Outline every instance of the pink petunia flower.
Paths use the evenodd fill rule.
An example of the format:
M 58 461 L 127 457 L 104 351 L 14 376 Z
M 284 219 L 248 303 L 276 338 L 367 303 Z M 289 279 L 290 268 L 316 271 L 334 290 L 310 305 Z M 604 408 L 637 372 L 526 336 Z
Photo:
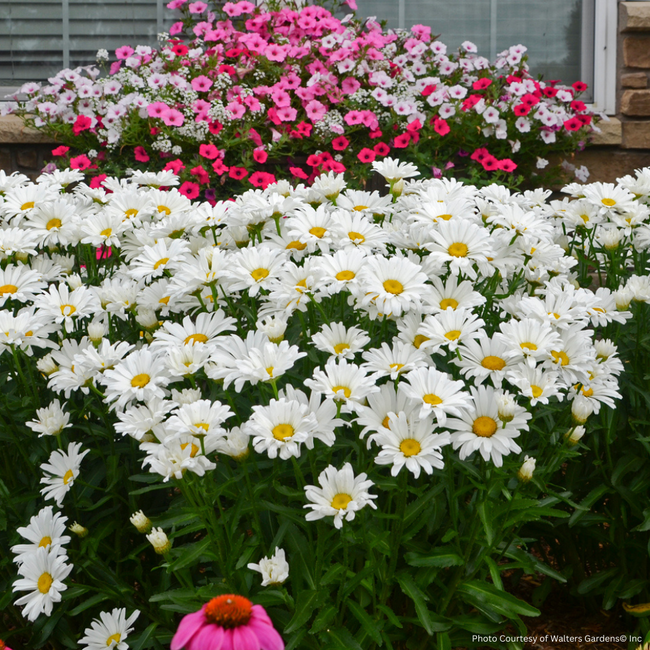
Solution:
M 268 158 L 267 152 L 263 148 L 259 148 L 254 149 L 253 154 L 254 160 L 259 163 L 262 164 L 266 162 Z
M 149 117 L 156 118 L 162 118 L 162 115 L 167 111 L 171 109 L 166 103 L 162 102 L 153 102 L 147 106 L 147 110 Z
M 235 648 L 239 650 L 284 650 L 284 642 L 274 627 L 264 608 L 259 605 L 254 605 L 246 598 L 229 593 L 212 599 L 198 611 L 187 615 L 183 618 L 171 643 L 171 650 L 203 650 L 207 648 Z
M 194 90 L 198 92 L 207 92 L 213 86 L 213 81 L 204 75 L 200 75 L 191 80 L 191 85 Z
M 176 160 L 168 162 L 163 169 L 165 171 L 171 170 L 178 176 L 182 170 L 185 169 L 185 165 L 180 159 L 176 159 Z
M 162 114 L 161 118 L 167 126 L 182 126 L 184 122 L 184 115 L 179 111 L 175 109 L 170 109 Z
M 189 12 L 192 14 L 199 14 L 204 12 L 208 7 L 206 3 L 199 1 L 189 4 Z
M 368 163 L 373 162 L 376 158 L 376 153 L 372 149 L 366 148 L 362 148 L 357 155 L 357 157 L 360 161 L 364 163 Z
M 213 144 L 201 144 L 199 148 L 199 155 L 203 157 L 208 159 L 213 160 L 219 157 L 220 153 L 219 149 Z
M 297 109 L 290 107 L 283 107 L 277 110 L 277 115 L 280 120 L 284 122 L 291 121 L 295 120 L 297 115 Z
M 74 157 L 70 159 L 70 169 L 78 169 L 81 171 L 86 169 L 90 167 L 92 163 L 86 155 L 82 154 L 81 155 Z
M 511 159 L 504 159 L 498 162 L 498 168 L 503 171 L 511 173 L 518 167 Z
M 314 100 L 309 101 L 305 107 L 307 115 L 312 122 L 317 122 L 322 119 L 327 112 L 327 108 L 324 104 L 317 100 L 313 99 Z
M 172 24 L 169 30 L 169 34 L 173 36 L 174 35 L 181 33 L 183 30 L 184 25 L 182 21 L 180 21 L 173 24 Z
M 121 60 L 127 59 L 134 53 L 134 49 L 127 45 L 125 45 L 115 50 L 116 57 Z
M 271 61 L 282 62 L 286 59 L 289 52 L 290 46 L 288 45 L 279 45 L 272 43 L 267 46 L 264 52 L 264 56 Z
M 212 167 L 215 173 L 220 176 L 229 171 L 229 167 L 224 164 L 222 160 L 218 157 L 212 165 Z
M 190 173 L 195 176 L 196 176 L 200 184 L 207 184 L 209 181 L 209 175 L 207 171 L 200 165 L 190 170 Z
M 244 168 L 240 167 L 230 167 L 229 173 L 229 177 L 230 177 L 236 180 L 242 180 L 248 175 L 248 171 Z
M 256 187 L 261 187 L 259 188 L 266 189 L 270 185 L 276 182 L 276 178 L 272 173 L 257 171 L 252 174 L 248 179 L 250 183 Z
M 90 117 L 83 115 L 78 115 L 73 126 L 73 133 L 76 137 L 83 131 L 91 128 L 92 124 L 92 121 Z
M 349 144 L 349 140 L 344 136 L 339 136 L 333 139 L 332 144 L 332 148 L 337 151 L 342 151 L 347 148 Z
M 139 162 L 149 162 L 150 158 L 143 146 L 135 146 L 134 152 L 135 160 Z
M 178 191 L 189 199 L 194 199 L 198 197 L 200 192 L 199 184 L 187 181 L 180 186 Z
M 51 152 L 53 156 L 64 156 L 67 154 L 70 149 L 69 147 L 62 145 L 52 150 L 52 152 Z

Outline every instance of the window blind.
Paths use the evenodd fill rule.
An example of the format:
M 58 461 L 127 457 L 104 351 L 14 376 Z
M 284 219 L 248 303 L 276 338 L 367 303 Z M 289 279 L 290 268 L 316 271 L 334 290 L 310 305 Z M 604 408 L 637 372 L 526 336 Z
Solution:
M 4 15 L 0 23 L 0 86 L 19 85 L 27 81 L 42 81 L 65 67 L 94 64 L 97 50 L 103 48 L 112 51 L 122 45 L 156 45 L 158 32 L 168 30 L 174 19 L 173 12 L 166 9 L 167 0 L 6 0 L 3 4 Z
M 592 86 L 593 78 L 594 0 L 357 0 L 360 15 L 386 19 L 389 27 L 408 27 L 419 23 L 431 26 L 433 33 L 453 51 L 466 39 L 477 45 L 480 54 L 493 60 L 497 53 L 512 45 L 523 44 L 528 48 L 529 65 L 533 76 L 543 75 L 545 79 L 559 79 L 568 84 L 580 79 Z

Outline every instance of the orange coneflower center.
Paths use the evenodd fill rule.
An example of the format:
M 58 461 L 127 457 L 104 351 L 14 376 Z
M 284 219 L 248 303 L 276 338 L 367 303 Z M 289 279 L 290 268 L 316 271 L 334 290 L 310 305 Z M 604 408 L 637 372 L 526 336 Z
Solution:
M 235 628 L 247 624 L 251 618 L 252 612 L 252 602 L 241 596 L 230 594 L 214 597 L 206 604 L 204 612 L 207 621 L 227 629 Z

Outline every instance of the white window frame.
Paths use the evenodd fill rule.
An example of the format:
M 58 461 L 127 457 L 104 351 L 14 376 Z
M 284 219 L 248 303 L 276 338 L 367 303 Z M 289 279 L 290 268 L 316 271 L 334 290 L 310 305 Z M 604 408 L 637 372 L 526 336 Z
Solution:
M 591 106 L 592 110 L 603 112 L 609 115 L 616 115 L 617 59 L 618 16 L 618 2 L 614 0 L 582 0 L 585 4 L 589 2 L 594 3 L 593 66 L 593 102 Z

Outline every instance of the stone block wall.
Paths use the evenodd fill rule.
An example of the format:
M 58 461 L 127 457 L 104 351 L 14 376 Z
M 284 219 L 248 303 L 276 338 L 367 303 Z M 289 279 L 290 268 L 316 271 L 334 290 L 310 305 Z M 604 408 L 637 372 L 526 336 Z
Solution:
M 620 2 L 619 7 L 619 21 L 618 25 L 619 45 L 618 77 L 619 81 L 618 96 L 618 110 L 622 128 L 621 148 L 626 149 L 650 149 L 650 2 Z

